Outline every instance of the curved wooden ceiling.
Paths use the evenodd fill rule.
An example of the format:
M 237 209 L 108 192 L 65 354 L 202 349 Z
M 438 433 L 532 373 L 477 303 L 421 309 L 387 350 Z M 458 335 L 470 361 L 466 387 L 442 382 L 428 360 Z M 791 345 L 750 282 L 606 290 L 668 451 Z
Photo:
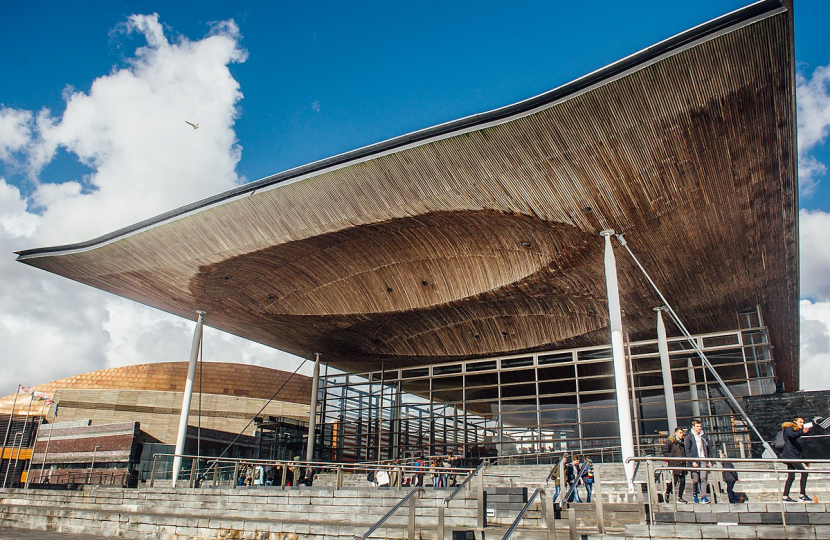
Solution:
M 697 28 L 550 93 L 507 108 L 409 135 L 270 178 L 81 245 L 25 251 L 18 260 L 187 318 L 204 309 L 209 325 L 299 355 L 320 351 L 327 364 L 364 371 L 382 360 L 391 366 L 608 342 L 601 229 L 621 231 L 693 333 L 736 327 L 736 311 L 760 305 L 772 333 L 778 374 L 791 390 L 798 385 L 797 187 L 795 174 L 794 69 L 791 12 L 767 0 Z M 618 261 L 626 323 L 633 339 L 653 337 L 655 297 L 622 251 Z

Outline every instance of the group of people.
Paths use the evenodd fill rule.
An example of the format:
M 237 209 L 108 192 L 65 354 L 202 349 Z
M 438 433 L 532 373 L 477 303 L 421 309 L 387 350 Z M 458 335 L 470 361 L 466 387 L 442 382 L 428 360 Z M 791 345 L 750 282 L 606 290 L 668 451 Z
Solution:
M 240 467 L 238 476 L 236 480 L 238 486 L 282 486 L 283 467 L 274 465 L 257 463 L 258 464 L 248 464 Z M 302 468 L 298 465 L 290 465 L 284 469 L 286 477 L 285 482 L 285 486 L 303 485 L 312 486 L 314 478 L 314 469 L 308 467 Z M 295 461 L 300 459 L 296 456 Z
M 432 488 L 456 487 L 457 479 L 453 469 L 459 467 L 460 462 L 451 451 L 448 456 L 436 456 L 431 459 L 419 457 L 410 466 L 414 468 L 413 474 L 409 478 L 405 477 L 402 464 L 400 459 L 388 463 L 395 467 L 378 469 L 377 471 L 369 471 L 366 479 L 378 487 L 395 486 L 399 485 L 406 486 L 424 486 L 426 474 L 431 474 Z
M 700 420 L 694 419 L 688 433 L 679 427 L 668 438 L 662 453 L 663 457 L 689 458 L 689 461 L 670 461 L 670 465 L 701 470 L 691 472 L 693 502 L 709 504 L 710 487 L 708 481 L 708 471 L 702 469 L 712 468 L 707 459 L 712 457 L 712 450 L 709 439 Z M 790 422 L 785 422 L 782 426 L 783 447 L 780 453 L 780 459 L 800 460 L 804 457 L 800 438 L 809 431 L 809 426 L 805 426 L 803 417 L 797 416 Z M 686 487 L 686 470 L 673 469 L 664 494 L 664 501 L 669 502 L 676 486 L 676 503 L 687 504 L 683 497 Z M 721 461 L 723 479 L 726 485 L 727 496 L 730 503 L 738 503 L 742 500 L 734 491 L 735 484 L 739 479 L 732 463 L 728 461 Z M 800 494 L 798 501 L 805 502 L 813 502 L 806 494 L 807 474 L 805 470 L 806 464 L 802 462 L 787 463 L 788 470 L 801 471 Z M 788 474 L 783 493 L 783 502 L 790 503 L 798 502 L 790 497 L 790 491 L 795 478 L 795 471 Z M 722 450 L 719 455 L 722 460 L 728 457 Z
M 593 462 L 589 459 L 583 460 L 582 455 L 575 455 L 572 461 L 569 455 L 565 455 L 562 459 L 562 467 L 556 466 L 552 471 L 549 479 L 555 483 L 554 495 L 553 500 L 558 501 L 561 489 L 562 472 L 564 471 L 566 489 L 563 495 L 567 494 L 567 502 L 575 502 L 579 503 L 583 502 L 580 496 L 579 488 L 584 485 L 586 492 L 586 498 L 584 502 L 589 503 L 591 502 L 594 481 L 594 471 Z

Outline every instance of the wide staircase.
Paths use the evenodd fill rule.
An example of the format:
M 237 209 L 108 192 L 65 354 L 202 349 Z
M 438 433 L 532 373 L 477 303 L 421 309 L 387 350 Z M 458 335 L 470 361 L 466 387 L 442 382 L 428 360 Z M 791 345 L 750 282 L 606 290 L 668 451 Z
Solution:
M 510 538 L 538 540 L 601 540 L 691 538 L 719 540 L 733 538 L 793 538 L 830 539 L 830 504 L 780 504 L 773 470 L 739 481 L 739 490 L 750 495 L 746 504 L 724 504 L 716 480 L 712 481 L 718 503 L 678 505 L 657 501 L 649 505 L 647 492 L 629 493 L 621 464 L 596 464 L 602 501 L 600 518 L 596 502 L 571 504 L 555 509 L 550 502 L 554 486 L 544 481 L 551 465 L 489 466 L 484 475 L 486 527 L 478 527 L 477 478 L 448 503 L 444 503 L 451 490 L 423 488 L 368 537 L 438 539 L 440 514 L 444 519 L 443 538 L 502 539 L 537 488 L 545 489 L 529 507 Z M 334 475 L 321 474 L 313 487 L 207 487 L 201 488 L 141 487 L 137 489 L 90 487 L 75 491 L 48 489 L 0 489 L 0 527 L 48 530 L 133 539 L 158 538 L 168 540 L 227 539 L 288 540 L 360 538 L 410 492 L 411 488 L 389 489 L 371 487 L 363 474 L 344 475 L 341 489 L 336 489 Z M 810 477 L 810 494 L 830 502 L 830 477 Z M 635 480 L 643 483 L 647 475 L 642 466 Z

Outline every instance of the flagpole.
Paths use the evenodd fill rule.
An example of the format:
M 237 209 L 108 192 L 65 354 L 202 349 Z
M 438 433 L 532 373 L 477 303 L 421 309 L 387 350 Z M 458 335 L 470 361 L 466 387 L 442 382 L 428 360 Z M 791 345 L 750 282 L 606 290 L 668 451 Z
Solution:
M 52 437 L 52 433 L 56 419 L 57 414 L 58 404 L 55 404 L 55 408 L 52 422 L 50 425 L 50 430 L 45 449 L 41 467 L 41 471 L 39 479 L 41 481 L 38 483 L 43 483 L 43 479 L 45 468 L 46 460 L 48 453 L 50 442 Z M 27 475 L 27 487 L 29 483 L 29 475 Z M 30 468 L 31 471 L 31 465 Z
M 17 452 L 15 459 L 14 470 L 16 473 L 16 468 L 19 461 L 20 454 L 25 436 L 25 432 L 28 422 L 31 407 L 35 397 L 34 392 L 32 392 L 29 405 L 27 411 L 24 421 L 24 425 L 22 430 Z M 12 475 L 13 485 L 14 483 L 14 479 Z
M 3 445 L 2 455 L 0 455 L 0 465 L 4 461 L 6 448 L 7 445 L 14 414 L 14 410 L 16 406 L 17 398 L 20 392 L 21 385 L 19 383 L 14 399 L 12 408 L 10 413 Z M 11 453 L 10 455 L 9 462 L 7 465 L 7 472 L 8 470 L 8 466 L 11 461 Z M 5 477 L 3 487 L 5 488 Z

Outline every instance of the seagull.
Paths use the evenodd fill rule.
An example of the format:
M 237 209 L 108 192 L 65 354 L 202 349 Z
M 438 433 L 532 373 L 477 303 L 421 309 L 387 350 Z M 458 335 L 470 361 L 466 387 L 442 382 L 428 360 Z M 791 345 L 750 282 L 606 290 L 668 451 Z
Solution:
M 189 121 L 185 120 L 185 123 L 192 127 L 195 130 L 199 129 L 200 125 L 205 121 L 201 121 L 197 123 L 193 123 Z

